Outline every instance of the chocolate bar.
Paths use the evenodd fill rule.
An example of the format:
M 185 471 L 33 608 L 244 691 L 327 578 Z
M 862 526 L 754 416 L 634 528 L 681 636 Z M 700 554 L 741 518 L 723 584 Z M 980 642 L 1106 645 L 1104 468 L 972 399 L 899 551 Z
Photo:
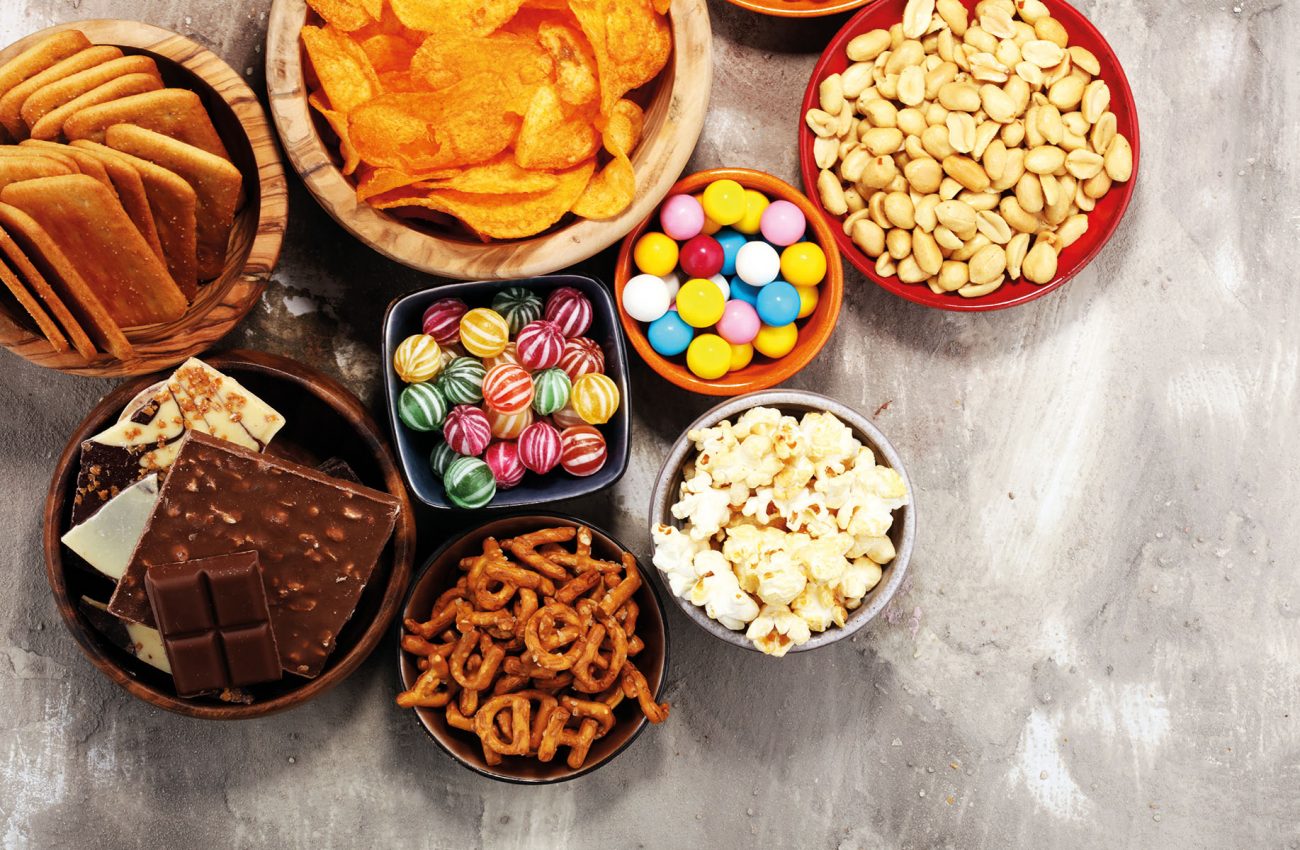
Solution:
M 119 493 L 148 474 L 168 470 L 185 433 L 194 429 L 260 452 L 284 424 L 284 417 L 232 379 L 193 357 L 184 363 L 146 399 L 136 399 L 119 422 L 82 443 L 78 481 L 73 503 L 72 523 L 79 526 Z
M 316 468 L 319 472 L 332 478 L 340 479 L 358 485 L 362 484 L 360 478 L 346 461 L 338 457 L 332 457 L 319 464 Z
M 182 442 L 145 531 L 110 602 L 109 611 L 132 622 L 154 623 L 144 585 L 145 575 L 159 564 L 251 550 L 258 551 L 274 630 L 284 670 L 310 678 L 319 674 L 334 647 L 338 633 L 348 620 L 393 529 L 401 503 L 389 494 L 329 477 L 313 469 L 248 450 L 192 430 Z
M 96 630 L 100 632 L 112 644 L 163 672 L 170 674 L 171 670 L 159 632 L 154 628 L 123 620 L 108 613 L 105 603 L 83 596 L 80 601 L 80 611 Z
M 145 577 L 145 587 L 158 624 L 178 695 L 187 696 L 279 680 L 282 674 L 256 551 L 249 551 L 152 567 Z
M 158 475 L 151 474 L 122 491 L 87 520 L 66 532 L 61 539 L 66 546 L 102 574 L 115 581 L 122 576 L 156 502 L 158 494 Z

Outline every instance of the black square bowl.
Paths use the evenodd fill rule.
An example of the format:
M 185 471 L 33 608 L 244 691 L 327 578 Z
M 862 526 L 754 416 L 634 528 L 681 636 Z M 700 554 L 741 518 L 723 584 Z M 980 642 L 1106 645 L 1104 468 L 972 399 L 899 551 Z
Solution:
M 404 385 L 391 366 L 396 347 L 408 336 L 421 333 L 423 312 L 435 301 L 444 298 L 460 298 L 471 308 L 489 306 L 493 296 L 502 289 L 516 285 L 533 290 L 545 300 L 550 291 L 563 286 L 573 287 L 586 295 L 593 305 L 593 323 L 585 335 L 601 345 L 605 355 L 605 373 L 617 384 L 621 397 L 620 408 L 610 421 L 599 428 L 607 441 L 608 459 L 603 469 L 588 477 L 575 477 L 558 468 L 544 476 L 529 472 L 515 488 L 498 491 L 492 502 L 480 510 L 516 509 L 589 495 L 613 486 L 625 473 L 630 453 L 631 408 L 625 340 L 612 296 L 604 284 L 590 277 L 562 274 L 513 280 L 448 283 L 405 295 L 391 302 L 384 317 L 383 344 L 386 404 L 400 468 L 411 492 L 423 503 L 437 509 L 458 510 L 447 497 L 441 481 L 430 469 L 429 455 L 441 438 L 437 432 L 417 432 L 407 427 L 398 417 L 397 402 Z

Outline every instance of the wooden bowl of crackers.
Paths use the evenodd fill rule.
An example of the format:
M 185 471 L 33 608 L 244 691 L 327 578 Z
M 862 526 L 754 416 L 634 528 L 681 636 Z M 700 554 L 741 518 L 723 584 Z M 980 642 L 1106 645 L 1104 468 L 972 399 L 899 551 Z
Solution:
M 434 0 L 389 0 L 368 4 L 274 0 L 268 25 L 266 73 L 273 119 L 290 162 L 324 209 L 351 234 L 386 257 L 421 271 L 458 279 L 505 279 L 544 275 L 585 260 L 618 241 L 660 201 L 686 165 L 703 126 L 712 77 L 711 30 L 705 0 L 605 0 L 582 0 L 521 9 L 502 21 L 485 12 L 486 23 L 456 22 L 448 33 Z
M 255 94 L 226 62 L 190 39 L 143 22 L 87 19 L 35 32 L 0 52 L 0 345 L 37 364 L 62 371 L 102 377 L 148 373 L 171 366 L 211 346 L 233 328 L 256 303 L 277 260 L 287 217 L 286 185 L 274 140 Z

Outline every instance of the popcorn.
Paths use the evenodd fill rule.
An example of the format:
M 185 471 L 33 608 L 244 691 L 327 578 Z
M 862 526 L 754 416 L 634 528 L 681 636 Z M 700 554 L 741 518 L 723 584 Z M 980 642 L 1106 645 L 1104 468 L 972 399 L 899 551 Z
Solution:
M 761 651 L 775 657 L 782 657 L 794 646 L 807 642 L 811 637 L 811 632 L 804 620 L 784 606 L 765 605 L 750 624 L 745 636 Z
M 872 589 L 878 584 L 882 577 L 882 569 L 880 565 L 866 558 L 860 558 L 851 562 L 849 566 L 841 575 L 836 583 L 836 587 L 844 598 L 850 600 L 861 600 Z
M 793 601 L 804 589 L 807 579 L 802 569 L 789 552 L 783 548 L 771 554 L 766 563 L 758 572 L 758 589 L 757 594 L 764 603 L 771 605 L 786 605 Z
M 741 589 L 735 576 L 725 558 L 718 551 L 710 550 L 698 554 L 695 559 L 695 569 L 702 577 L 692 590 L 690 598 L 693 603 L 704 607 L 707 615 L 733 630 L 739 630 L 759 615 L 759 607 L 750 596 Z
M 814 632 L 823 632 L 832 625 L 843 626 L 847 615 L 847 609 L 838 602 L 834 593 L 829 586 L 822 584 L 810 584 L 790 605 L 792 611 L 806 623 L 808 628 Z
M 708 549 L 707 543 L 696 540 L 675 527 L 659 524 L 652 531 L 652 538 L 655 548 L 652 562 L 665 576 L 674 595 L 683 596 L 697 578 L 694 567 L 694 558 L 700 552 Z

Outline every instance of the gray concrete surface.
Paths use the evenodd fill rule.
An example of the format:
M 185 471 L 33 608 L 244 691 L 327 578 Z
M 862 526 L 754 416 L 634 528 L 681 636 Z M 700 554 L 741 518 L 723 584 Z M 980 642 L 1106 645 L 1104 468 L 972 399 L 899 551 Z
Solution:
M 1300 3 L 1088 0 L 1082 6 L 1112 41 L 1131 74 L 1143 125 L 1142 179 L 1124 227 L 1097 262 L 1062 291 L 1014 312 L 964 316 L 922 310 L 850 276 L 841 328 L 819 361 L 790 384 L 829 392 L 875 416 L 909 462 L 921 515 L 913 582 L 884 619 L 844 644 L 777 663 L 721 645 L 673 611 L 672 717 L 598 774 L 561 787 L 527 789 L 491 783 L 451 763 L 395 708 L 391 641 L 347 684 L 305 708 L 258 722 L 216 726 L 170 716 L 129 698 L 83 659 L 55 612 L 40 564 L 39 503 L 64 438 L 109 383 L 56 375 L 0 355 L 0 559 L 8 581 L 0 593 L 0 842 L 4 847 L 141 846 L 648 848 L 1300 848 L 1300 580 L 1295 569 L 1300 495 L 1296 247 L 1300 221 Z M 265 301 L 227 342 L 291 354 L 324 366 L 375 404 L 379 397 L 376 347 L 380 312 L 391 297 L 431 282 L 353 244 L 294 182 L 290 239 Z M 747 164 L 795 178 L 798 101 L 818 51 L 841 21 L 795 23 L 759 18 L 714 0 L 716 76 L 709 122 L 692 166 Z M 266 0 L 4 0 L 0 42 L 67 18 L 137 15 L 195 36 L 259 82 Z M 614 498 L 570 504 L 645 549 L 645 499 L 669 439 L 706 405 L 638 369 L 635 461 Z M 424 522 L 422 551 L 439 542 L 439 525 Z

